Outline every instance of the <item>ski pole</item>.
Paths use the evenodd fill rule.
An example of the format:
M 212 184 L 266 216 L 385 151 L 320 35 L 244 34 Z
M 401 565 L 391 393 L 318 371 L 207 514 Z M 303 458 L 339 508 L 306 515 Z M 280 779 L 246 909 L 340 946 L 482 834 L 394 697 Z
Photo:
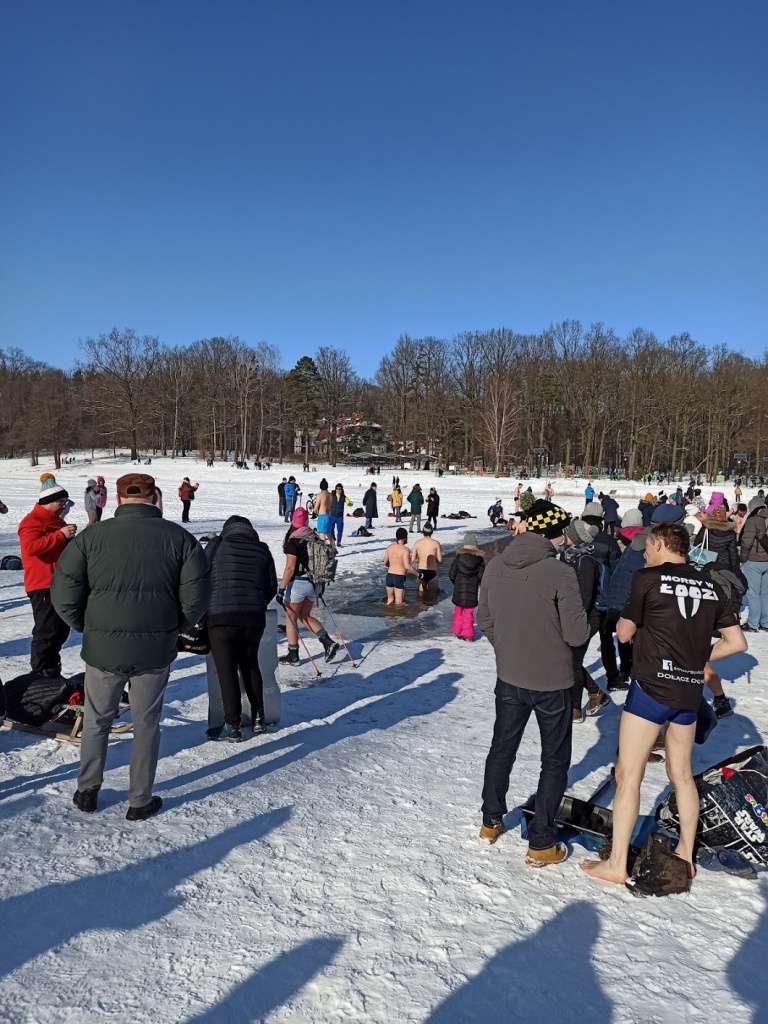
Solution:
M 287 617 L 291 622 L 295 628 L 298 640 L 300 641 L 318 677 L 321 676 L 321 673 L 309 650 L 309 649 L 303 637 L 300 632 L 298 623 L 286 605 L 283 604 L 284 610 Z
M 358 667 L 351 654 L 341 633 L 332 611 L 325 601 L 324 595 L 320 595 L 319 599 L 323 606 L 330 616 L 337 635 L 343 646 L 347 656 L 354 667 Z

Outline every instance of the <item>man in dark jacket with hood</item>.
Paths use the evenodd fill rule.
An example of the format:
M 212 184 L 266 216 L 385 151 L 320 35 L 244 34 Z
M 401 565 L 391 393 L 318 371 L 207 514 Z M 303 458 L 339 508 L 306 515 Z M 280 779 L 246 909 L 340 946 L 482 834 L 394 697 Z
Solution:
M 266 624 L 267 606 L 277 593 L 277 580 L 274 559 L 267 545 L 262 542 L 248 519 L 234 515 L 225 522 L 220 537 L 211 542 L 206 551 L 211 570 L 211 594 L 207 618 L 209 641 L 221 689 L 225 724 L 208 731 L 208 739 L 233 742 L 241 742 L 242 701 L 240 683 L 241 674 L 253 713 L 252 726 L 254 733 L 264 732 L 263 680 L 259 666 L 259 648 Z
M 372 528 L 372 519 L 378 518 L 377 497 L 377 487 L 376 483 L 371 483 L 363 498 L 363 507 L 365 511 L 365 526 L 368 530 Z
M 601 492 L 598 497 L 602 507 L 602 515 L 605 532 L 613 537 L 620 521 L 619 510 L 619 506 L 614 496 L 616 492 L 612 491 L 607 495 Z
M 146 474 L 130 473 L 117 480 L 118 506 L 113 519 L 96 524 L 79 535 L 63 553 L 51 583 L 51 599 L 59 615 L 72 629 L 83 633 L 82 657 L 86 664 L 84 716 L 80 750 L 80 771 L 74 803 L 81 811 L 95 812 L 105 764 L 110 727 L 128 684 L 134 733 L 131 756 L 128 821 L 143 820 L 159 811 L 163 801 L 152 793 L 159 748 L 161 710 L 171 664 L 176 656 L 179 629 L 197 622 L 207 610 L 210 586 L 209 567 L 203 550 L 191 533 L 161 517 L 155 480 Z
M 555 816 L 566 787 L 571 757 L 573 664 L 571 649 L 589 641 L 589 628 L 574 570 L 558 560 L 551 539 L 560 536 L 570 521 L 567 512 L 549 502 L 540 499 L 531 506 L 526 521 L 527 529 L 488 564 L 481 584 L 477 623 L 493 646 L 496 659 L 496 718 L 493 737 L 485 768 L 481 838 L 494 843 L 503 832 L 509 777 L 530 714 L 535 713 L 542 740 L 541 768 L 534 815 L 529 828 L 529 847 L 526 863 L 539 867 L 565 860 L 568 848 L 555 841 Z

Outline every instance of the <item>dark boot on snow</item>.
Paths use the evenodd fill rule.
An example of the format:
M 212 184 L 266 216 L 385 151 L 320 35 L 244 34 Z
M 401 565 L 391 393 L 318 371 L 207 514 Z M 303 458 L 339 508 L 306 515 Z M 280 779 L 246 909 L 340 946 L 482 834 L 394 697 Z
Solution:
M 289 645 L 287 654 L 278 659 L 280 665 L 299 665 L 299 660 L 298 645 Z
M 83 812 L 88 813 L 94 813 L 97 809 L 97 803 L 99 788 L 98 787 L 83 791 L 77 790 L 73 796 L 73 802 L 76 807 Z
M 215 727 L 206 731 L 206 738 L 213 741 L 234 742 L 242 742 L 242 735 L 240 729 L 229 724 L 219 727 Z
M 162 799 L 158 796 L 153 796 L 147 804 L 141 807 L 129 807 L 126 817 L 127 821 L 141 821 L 145 820 L 159 812 L 162 806 Z
M 672 848 L 672 841 L 669 837 L 659 834 L 652 834 L 647 845 L 638 857 L 633 868 L 632 878 L 625 884 L 635 896 L 664 896 L 688 892 L 691 879 L 694 873 L 692 865 L 676 856 Z
M 325 662 L 331 662 L 336 655 L 339 649 L 339 644 L 330 637 L 325 629 L 321 629 L 316 635 L 322 644 L 325 651 Z

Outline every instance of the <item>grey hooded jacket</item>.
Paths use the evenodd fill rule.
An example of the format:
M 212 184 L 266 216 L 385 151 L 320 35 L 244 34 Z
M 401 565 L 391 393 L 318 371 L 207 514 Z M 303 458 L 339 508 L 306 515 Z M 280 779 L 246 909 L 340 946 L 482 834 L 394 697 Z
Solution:
M 558 560 L 551 542 L 539 534 L 527 532 L 515 538 L 502 553 L 494 557 L 485 570 L 480 591 L 477 624 L 494 647 L 498 678 L 512 685 L 536 691 L 553 691 L 573 686 L 572 647 L 577 647 L 589 641 L 590 633 L 576 575 L 571 567 Z

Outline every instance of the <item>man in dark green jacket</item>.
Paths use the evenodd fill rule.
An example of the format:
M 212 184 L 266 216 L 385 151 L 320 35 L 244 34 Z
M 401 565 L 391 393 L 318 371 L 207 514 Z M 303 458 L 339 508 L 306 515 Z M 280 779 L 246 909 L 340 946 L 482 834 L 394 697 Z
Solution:
M 154 478 L 133 472 L 117 480 L 118 507 L 113 519 L 100 522 L 81 534 L 63 554 L 51 583 L 51 598 L 58 615 L 73 629 L 84 634 L 81 655 L 85 663 L 85 705 L 80 754 L 81 766 L 74 803 L 81 811 L 94 812 L 102 780 L 110 728 L 126 686 L 130 683 L 130 700 L 134 731 L 130 771 L 128 821 L 143 820 L 160 810 L 163 801 L 152 793 L 159 748 L 162 702 L 181 627 L 197 622 L 207 610 L 210 589 L 209 566 L 202 548 L 191 534 L 178 525 L 162 519 Z

